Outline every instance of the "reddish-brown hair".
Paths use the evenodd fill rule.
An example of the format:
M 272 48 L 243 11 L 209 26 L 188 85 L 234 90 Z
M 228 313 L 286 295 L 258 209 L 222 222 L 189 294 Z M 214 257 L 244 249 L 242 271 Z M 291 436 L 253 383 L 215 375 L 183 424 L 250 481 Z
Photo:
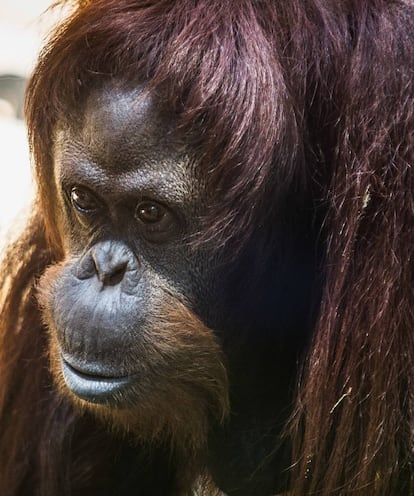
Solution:
M 53 128 L 58 119 L 76 112 L 90 86 L 114 77 L 130 82 L 145 81 L 179 117 L 180 125 L 195 142 L 216 200 L 206 221 L 207 236 L 223 244 L 234 238 L 241 244 L 259 222 L 271 229 L 275 212 L 290 195 L 313 195 L 315 211 L 323 215 L 320 237 L 324 252 L 324 286 L 318 322 L 298 386 L 297 402 L 288 427 L 293 447 L 291 495 L 320 494 L 409 494 L 413 493 L 414 295 L 414 176 L 413 129 L 414 6 L 407 0 L 285 0 L 228 0 L 96 0 L 79 2 L 72 14 L 57 30 L 42 53 L 28 89 L 27 117 L 39 188 L 35 218 L 6 258 L 2 271 L 3 299 L 0 327 L 0 487 L 3 495 L 24 494 L 23 485 L 38 478 L 44 494 L 53 494 L 71 462 L 59 443 L 60 430 L 71 430 L 77 422 L 88 427 L 88 419 L 76 417 L 71 408 L 54 394 L 46 368 L 44 333 L 31 287 L 48 264 L 60 258 L 62 250 L 53 210 Z M 70 482 L 80 488 L 90 469 L 85 453 L 78 462 L 78 480 Z M 96 453 L 96 448 L 80 439 L 85 452 Z

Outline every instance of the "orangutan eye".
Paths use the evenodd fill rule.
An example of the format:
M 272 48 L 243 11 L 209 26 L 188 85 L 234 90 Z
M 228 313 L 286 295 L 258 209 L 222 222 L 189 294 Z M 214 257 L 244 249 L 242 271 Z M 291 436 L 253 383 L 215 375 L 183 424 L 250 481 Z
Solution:
M 70 195 L 70 200 L 73 206 L 78 212 L 86 214 L 95 212 L 100 206 L 99 202 L 91 192 L 87 188 L 76 186 L 71 188 Z
M 160 205 L 156 203 L 148 201 L 145 201 L 140 203 L 137 207 L 135 216 L 138 220 L 144 224 L 155 224 L 161 222 L 167 214 L 166 209 Z
M 179 219 L 170 209 L 154 201 L 148 200 L 144 200 L 137 205 L 135 212 L 135 217 L 137 220 L 142 234 L 148 241 L 158 243 L 170 240 L 176 233 L 179 228 Z

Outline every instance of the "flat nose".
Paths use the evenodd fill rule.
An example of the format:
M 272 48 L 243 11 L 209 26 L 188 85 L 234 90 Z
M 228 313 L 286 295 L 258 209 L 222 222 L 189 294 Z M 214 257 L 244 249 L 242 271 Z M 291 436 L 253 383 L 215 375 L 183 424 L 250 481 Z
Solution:
M 94 247 L 91 254 L 93 262 L 95 266 L 95 270 L 99 280 L 106 286 L 114 286 L 118 284 L 122 281 L 127 270 L 128 264 L 130 263 L 132 254 L 125 245 L 119 243 L 109 242 Z
M 127 277 L 136 280 L 139 269 L 139 263 L 134 254 L 125 243 L 117 241 L 105 241 L 97 244 L 90 249 L 80 260 L 78 270 L 76 275 L 80 279 L 87 279 L 96 275 L 104 287 L 115 286 L 123 282 Z

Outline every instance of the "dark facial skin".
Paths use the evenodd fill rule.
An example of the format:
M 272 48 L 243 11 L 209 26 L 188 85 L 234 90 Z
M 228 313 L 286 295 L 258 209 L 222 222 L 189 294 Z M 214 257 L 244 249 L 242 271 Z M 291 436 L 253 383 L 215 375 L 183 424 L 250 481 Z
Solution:
M 200 270 L 203 260 L 197 260 L 188 248 L 187 238 L 199 229 L 198 217 L 203 207 L 203 186 L 196 176 L 193 163 L 185 146 L 175 133 L 174 123 L 158 112 L 151 97 L 143 91 L 114 88 L 97 91 L 89 97 L 82 121 L 65 128 L 58 130 L 55 153 L 56 181 L 62 200 L 69 199 L 72 203 L 64 219 L 65 223 L 69 222 L 70 237 L 65 233 L 63 237 L 67 243 L 67 252 L 74 254 L 84 251 L 85 246 L 103 238 L 117 239 L 131 245 L 132 250 L 139 252 L 142 271 L 150 273 L 150 278 L 160 274 L 168 286 L 168 281 L 173 281 L 173 288 L 185 296 L 191 297 L 192 270 Z M 95 200 L 98 205 L 92 205 L 88 213 L 88 203 Z
M 61 205 L 67 256 L 72 259 L 61 275 L 69 281 L 60 284 L 56 296 L 63 308 L 56 314 L 57 330 L 62 347 L 65 380 L 74 393 L 89 401 L 110 401 L 117 389 L 137 373 L 128 364 L 127 351 L 136 348 L 140 333 L 151 318 L 151 309 L 162 303 L 165 294 L 171 294 L 183 301 L 194 301 L 198 288 L 194 286 L 204 268 L 202 258 L 196 256 L 186 240 L 197 231 L 202 185 L 197 179 L 187 149 L 174 133 L 174 124 L 155 111 L 152 98 L 142 90 L 126 90 L 115 87 L 97 91 L 89 97 L 83 121 L 58 129 L 55 151 L 55 178 Z M 77 375 L 74 369 L 95 377 L 91 380 Z M 111 381 L 97 380 L 98 376 L 109 377 Z
M 282 250 L 259 229 L 254 239 L 232 260 L 230 247 L 224 252 L 213 246 L 190 244 L 202 228 L 201 218 L 211 199 L 194 153 L 177 131 L 174 118 L 163 112 L 156 97 L 147 93 L 143 87 L 131 89 L 113 83 L 91 92 L 78 119 L 60 122 L 56 129 L 54 154 L 55 162 L 56 207 L 64 246 L 64 261 L 47 271 L 40 285 L 41 301 L 50 332 L 52 369 L 61 388 L 68 391 L 75 401 L 117 424 L 125 424 L 139 437 L 144 430 L 150 438 L 163 429 L 186 436 L 189 430 L 195 445 L 200 437 L 208 437 L 207 464 L 216 483 L 230 495 L 264 495 L 283 488 L 283 481 L 273 479 L 285 466 L 284 449 L 274 451 L 274 441 L 285 420 L 298 356 L 309 317 L 308 299 L 314 267 L 307 250 L 315 242 L 310 238 Z M 223 425 L 221 421 L 230 395 L 232 412 Z M 289 237 L 281 228 L 278 234 L 282 240 Z

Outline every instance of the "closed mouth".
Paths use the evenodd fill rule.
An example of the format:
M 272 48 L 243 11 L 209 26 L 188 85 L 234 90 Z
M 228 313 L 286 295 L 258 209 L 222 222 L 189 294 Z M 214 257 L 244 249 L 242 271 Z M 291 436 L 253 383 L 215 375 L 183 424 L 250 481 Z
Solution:
M 115 400 L 116 393 L 121 392 L 123 388 L 132 382 L 133 378 L 127 375 L 123 376 L 109 376 L 75 367 L 62 357 L 61 359 L 63 376 L 67 386 L 75 395 L 84 400 L 92 403 L 105 404 L 111 403 Z

